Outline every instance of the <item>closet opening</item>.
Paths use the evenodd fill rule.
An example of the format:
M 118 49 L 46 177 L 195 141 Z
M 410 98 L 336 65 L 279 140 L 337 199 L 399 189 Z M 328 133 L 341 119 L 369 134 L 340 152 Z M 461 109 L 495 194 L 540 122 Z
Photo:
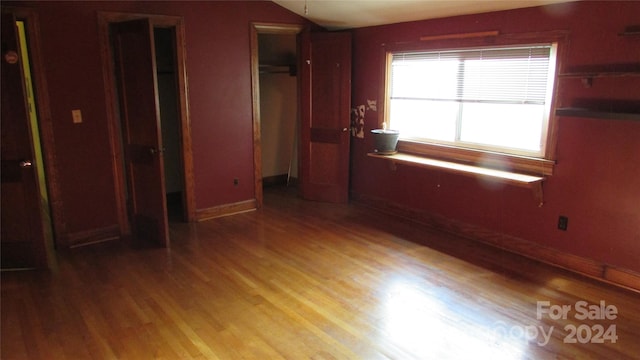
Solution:
M 263 205 L 264 186 L 286 185 L 293 186 L 298 182 L 298 143 L 300 122 L 299 69 L 300 35 L 304 27 L 300 25 L 264 23 L 252 23 L 250 30 L 252 81 L 252 92 L 254 159 L 254 189 L 257 208 Z
M 260 127 L 262 152 L 261 156 L 262 168 L 262 183 L 264 188 L 278 186 L 296 187 L 298 175 L 298 119 L 297 34 L 259 33 L 258 38 L 259 80 L 260 108 Z

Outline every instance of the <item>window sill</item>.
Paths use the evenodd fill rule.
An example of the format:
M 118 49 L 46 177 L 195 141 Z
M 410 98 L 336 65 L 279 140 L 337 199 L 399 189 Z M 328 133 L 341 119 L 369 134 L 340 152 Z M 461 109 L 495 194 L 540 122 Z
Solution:
M 447 161 L 434 159 L 422 156 L 399 152 L 391 155 L 383 155 L 375 153 L 368 153 L 367 155 L 374 158 L 384 159 L 389 160 L 393 170 L 397 164 L 430 169 L 437 169 L 448 172 L 475 177 L 485 177 L 513 185 L 531 189 L 535 198 L 541 207 L 544 203 L 543 199 L 542 182 L 546 179 L 542 176 L 529 175 L 510 171 L 492 169 L 474 165 L 469 165 Z
M 530 174 L 542 176 L 552 175 L 555 167 L 555 161 L 546 159 L 516 155 L 499 153 L 488 151 L 464 148 L 448 145 L 420 142 L 402 139 L 398 143 L 397 149 L 401 153 L 416 155 L 418 157 L 433 159 L 438 159 L 456 164 L 469 164 L 473 166 L 481 168 L 508 169 L 507 172 L 522 174 Z

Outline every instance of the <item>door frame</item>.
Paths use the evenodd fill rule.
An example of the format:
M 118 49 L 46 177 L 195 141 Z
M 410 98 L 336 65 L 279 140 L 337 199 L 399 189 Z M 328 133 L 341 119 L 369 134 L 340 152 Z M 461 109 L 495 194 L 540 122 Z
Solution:
M 99 35 L 102 58 L 103 77 L 105 85 L 106 108 L 111 151 L 113 157 L 112 168 L 115 181 L 116 204 L 121 235 L 131 235 L 131 226 L 126 205 L 126 175 L 122 166 L 124 158 L 120 144 L 121 140 L 120 121 L 117 106 L 117 88 L 114 74 L 113 51 L 111 47 L 109 25 L 113 23 L 144 18 L 148 18 L 154 28 L 158 27 L 175 28 L 175 34 L 177 79 L 179 103 L 180 131 L 184 188 L 183 204 L 185 221 L 192 222 L 196 220 L 195 203 L 195 192 L 191 130 L 188 101 L 188 89 L 186 69 L 186 53 L 184 21 L 182 17 L 175 16 L 112 12 L 98 12 Z
M 40 142 L 44 165 L 44 169 L 38 171 L 44 171 L 46 182 L 46 189 L 49 200 L 49 206 L 50 220 L 45 219 L 43 226 L 50 226 L 52 231 L 51 237 L 44 236 L 44 244 L 35 244 L 44 248 L 45 257 L 38 266 L 52 268 L 56 265 L 55 257 L 56 239 L 60 239 L 62 234 L 66 234 L 66 223 L 64 216 L 62 197 L 60 191 L 57 171 L 53 125 L 49 96 L 41 47 L 39 20 L 37 12 L 29 8 L 9 6 L 2 6 L 2 12 L 12 13 L 17 20 L 23 20 L 25 24 L 25 30 L 27 37 L 27 44 L 31 68 L 32 84 L 40 134 Z
M 261 208 L 263 204 L 262 162 L 261 131 L 260 100 L 259 61 L 259 42 L 258 35 L 263 34 L 298 35 L 303 32 L 305 26 L 297 24 L 288 24 L 253 22 L 250 25 L 250 43 L 251 79 L 252 101 L 253 150 L 254 174 L 254 190 L 257 208 Z M 299 63 L 299 49 L 297 55 Z M 300 121 L 299 115 L 296 121 Z M 297 101 L 299 104 L 299 95 Z

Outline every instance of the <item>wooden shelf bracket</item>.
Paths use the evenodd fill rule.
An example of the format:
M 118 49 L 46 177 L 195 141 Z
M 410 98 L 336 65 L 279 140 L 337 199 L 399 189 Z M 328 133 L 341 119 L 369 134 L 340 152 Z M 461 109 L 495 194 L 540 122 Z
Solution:
M 541 181 L 532 184 L 532 189 L 534 197 L 538 202 L 538 207 L 542 207 L 544 204 L 543 183 L 542 179 Z

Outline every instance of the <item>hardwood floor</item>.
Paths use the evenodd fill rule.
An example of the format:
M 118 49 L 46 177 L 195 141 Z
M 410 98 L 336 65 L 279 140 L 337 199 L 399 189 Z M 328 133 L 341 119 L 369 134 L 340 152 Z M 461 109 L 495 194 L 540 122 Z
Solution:
M 2 272 L 1 359 L 148 359 L 152 358 L 241 359 L 640 359 L 640 295 L 594 281 L 480 244 L 443 234 L 354 205 L 340 206 L 300 201 L 288 191 L 266 191 L 264 209 L 194 224 L 172 224 L 170 249 L 131 249 L 128 245 L 114 242 L 60 252 L 57 268 L 49 272 Z M 553 320 L 562 307 L 570 306 L 564 319 Z M 585 306 L 596 319 L 580 320 Z M 609 320 L 599 313 L 601 301 L 608 312 Z

